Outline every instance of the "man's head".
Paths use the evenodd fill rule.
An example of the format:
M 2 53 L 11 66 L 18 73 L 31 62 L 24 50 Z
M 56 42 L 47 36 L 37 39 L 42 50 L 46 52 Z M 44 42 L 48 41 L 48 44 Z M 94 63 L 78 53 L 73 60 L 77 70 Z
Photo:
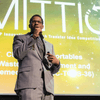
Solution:
M 43 25 L 43 20 L 41 16 L 37 14 L 36 14 L 34 15 L 30 18 L 29 24 L 30 23 L 31 23 L 34 17 L 36 16 L 41 18 L 41 21 Z
M 29 23 L 30 21 L 29 28 L 32 30 L 30 31 L 34 31 L 35 28 L 39 28 L 43 29 L 44 25 L 43 27 L 43 20 L 41 16 L 37 14 L 35 15 L 34 15 L 31 17 Z

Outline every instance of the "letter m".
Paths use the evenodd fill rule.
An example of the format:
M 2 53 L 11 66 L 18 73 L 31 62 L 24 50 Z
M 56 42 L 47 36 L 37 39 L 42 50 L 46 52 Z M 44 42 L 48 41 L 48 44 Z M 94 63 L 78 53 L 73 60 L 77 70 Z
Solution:
M 0 23 L 0 29 L 3 29 L 6 23 L 11 12 L 15 4 L 15 28 L 17 31 L 18 27 L 18 0 L 12 0 L 12 1 L 8 10 L 1 24 L 1 20 Z

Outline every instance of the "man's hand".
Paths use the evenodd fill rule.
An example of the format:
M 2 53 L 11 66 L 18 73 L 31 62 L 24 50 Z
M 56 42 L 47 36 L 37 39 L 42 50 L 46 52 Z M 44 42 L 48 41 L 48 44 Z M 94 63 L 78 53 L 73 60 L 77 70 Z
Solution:
M 33 35 L 34 40 L 35 39 L 38 37 L 39 37 L 40 32 L 42 32 L 42 29 L 40 28 L 35 28 Z
M 47 53 L 48 57 L 47 57 L 49 61 L 53 64 L 59 65 L 59 60 L 53 55 L 49 53 Z

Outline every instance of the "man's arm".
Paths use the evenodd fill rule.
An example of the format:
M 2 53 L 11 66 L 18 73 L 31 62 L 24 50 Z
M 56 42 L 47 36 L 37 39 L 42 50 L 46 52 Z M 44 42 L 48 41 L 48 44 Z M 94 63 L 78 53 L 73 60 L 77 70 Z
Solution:
M 52 47 L 53 52 L 52 50 L 52 54 L 48 53 L 47 52 L 48 58 L 47 56 L 48 60 L 52 63 L 52 65 L 50 69 L 52 74 L 54 74 L 58 72 L 60 68 L 60 62 L 55 56 L 54 49 Z
M 13 54 L 16 59 L 21 60 L 25 57 L 28 51 L 29 49 L 30 51 L 30 46 L 31 48 L 33 44 L 32 40 L 28 40 L 28 44 L 26 39 L 25 36 L 21 36 L 17 35 L 14 37 L 13 48 Z M 22 37 L 23 37 L 23 38 L 22 39 Z

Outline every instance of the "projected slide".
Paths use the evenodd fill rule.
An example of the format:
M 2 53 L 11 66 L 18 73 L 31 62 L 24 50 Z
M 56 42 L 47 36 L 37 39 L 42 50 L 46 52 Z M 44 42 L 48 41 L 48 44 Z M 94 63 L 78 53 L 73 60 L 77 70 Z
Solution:
M 18 62 L 13 56 L 12 43 L 13 45 L 13 39 L 15 35 L 21 35 L 30 32 L 29 26 L 29 20 L 32 15 L 37 14 L 41 15 L 44 20 L 44 26 L 43 33 L 45 40 L 46 40 L 54 45 L 55 54 L 58 59 L 60 60 L 61 64 L 61 68 L 58 73 L 54 74 L 54 91 L 55 95 L 74 95 L 72 94 L 79 95 L 100 95 L 100 41 L 100 0 L 57 0 L 59 1 L 53 0 L 0 0 L 0 94 L 15 94 L 14 89 L 18 71 Z

